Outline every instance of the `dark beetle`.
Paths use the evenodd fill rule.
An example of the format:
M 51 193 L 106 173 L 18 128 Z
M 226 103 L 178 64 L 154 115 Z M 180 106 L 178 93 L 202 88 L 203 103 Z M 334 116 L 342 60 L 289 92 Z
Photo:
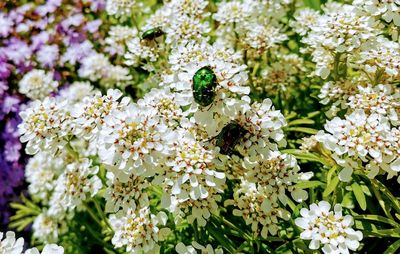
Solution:
M 194 101 L 202 106 L 206 106 L 210 105 L 213 101 L 215 97 L 215 88 L 217 85 L 217 80 L 216 76 L 210 66 L 206 66 L 201 68 L 194 74 L 193 79 L 193 84 L 192 86 Z
M 234 121 L 232 121 L 222 129 L 220 133 L 216 136 L 216 144 L 220 149 L 220 153 L 226 155 L 231 155 L 234 151 L 235 146 L 237 145 L 240 140 L 247 132 L 244 128 Z
M 159 37 L 165 33 L 160 29 L 162 28 L 156 27 L 158 28 L 153 28 L 146 31 L 142 34 L 142 39 L 145 40 L 153 40 L 158 37 Z

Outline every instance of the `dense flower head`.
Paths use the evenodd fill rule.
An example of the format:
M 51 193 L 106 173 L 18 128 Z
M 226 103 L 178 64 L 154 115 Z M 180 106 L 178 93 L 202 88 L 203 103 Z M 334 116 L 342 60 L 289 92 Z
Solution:
M 322 244 L 322 253 L 349 253 L 349 250 L 356 251 L 363 237 L 362 231 L 355 231 L 352 227 L 354 223 L 352 215 L 347 215 L 343 216 L 342 212 L 342 208 L 340 204 L 336 204 L 334 207 L 334 211 L 330 211 L 331 205 L 325 201 L 321 201 L 317 204 L 311 204 L 310 209 L 302 208 L 300 211 L 301 217 L 295 219 L 296 225 L 303 229 L 303 231 L 300 236 L 302 239 L 311 240 L 309 247 L 311 249 L 319 249 Z
M 55 189 L 53 194 L 51 198 L 50 206 L 56 205 L 60 205 L 64 211 L 70 210 L 74 210 L 76 207 L 80 207 L 84 201 L 90 197 L 95 196 L 102 186 L 100 178 L 96 175 L 98 172 L 98 167 L 92 167 L 90 159 L 81 159 L 83 160 L 73 163 L 67 165 L 65 170 L 60 176 L 57 180 Z
M 341 54 L 356 53 L 362 49 L 375 46 L 376 38 L 379 34 L 379 23 L 374 18 L 364 15 L 362 11 L 354 6 L 350 5 L 338 5 L 333 8 L 327 7 L 325 14 L 318 17 L 315 25 L 311 25 L 309 33 L 303 38 L 303 42 L 309 45 L 312 50 L 313 61 L 317 63 L 316 74 L 323 78 L 327 78 L 333 68 L 334 58 L 332 55 L 340 56 Z
M 119 216 L 114 215 L 110 217 L 110 223 L 116 233 L 111 241 L 117 248 L 121 247 L 125 247 L 127 252 L 134 253 L 148 253 L 157 250 L 159 247 L 158 242 L 163 241 L 169 232 L 169 228 L 160 228 L 167 222 L 167 216 L 165 213 L 161 212 L 156 215 L 151 214 L 149 208 L 144 208 L 135 211 L 130 209 L 126 213 Z
M 108 181 L 107 182 L 107 188 L 104 196 L 107 201 L 105 207 L 105 212 L 115 213 L 121 210 L 126 211 L 128 208 L 134 210 L 138 207 L 145 207 L 149 203 L 147 194 L 145 190 L 149 185 L 148 181 L 144 177 L 133 174 L 128 178 L 126 182 L 122 182 L 109 171 L 107 174 Z
M 340 165 L 344 168 L 338 176 L 343 181 L 349 181 L 354 168 L 357 168 L 357 158 L 366 163 L 366 168 L 369 177 L 374 178 L 381 170 L 388 173 L 388 179 L 397 175 L 400 169 L 399 148 L 399 128 L 391 128 L 387 118 L 375 113 L 368 115 L 362 110 L 356 110 L 344 119 L 337 117 L 326 123 L 325 127 L 326 132 L 320 131 L 316 137 L 319 142 L 323 143 L 326 148 L 334 152 L 333 157 L 337 162 Z
M 240 185 L 234 192 L 233 200 L 229 200 L 225 201 L 225 206 L 234 205 L 233 215 L 243 217 L 246 225 L 250 225 L 253 233 L 256 236 L 260 235 L 265 238 L 270 234 L 272 235 L 276 235 L 279 229 L 278 224 L 280 219 L 286 220 L 290 219 L 290 213 L 285 209 L 280 207 L 277 202 L 272 201 L 270 197 L 261 191 L 259 191 L 255 183 L 244 181 L 242 181 Z
M 49 95 L 52 92 L 56 90 L 58 86 L 57 82 L 53 80 L 53 76 L 51 73 L 47 73 L 43 70 L 36 69 L 31 71 L 24 75 L 19 84 L 19 92 L 34 100 L 37 99 L 42 99 Z
M 59 148 L 63 147 L 67 142 L 67 137 L 71 134 L 72 128 L 71 115 L 66 106 L 68 101 L 58 101 L 54 98 L 47 97 L 42 101 L 34 101 L 23 111 L 20 114 L 23 121 L 18 127 L 22 142 L 27 142 L 27 147 L 26 152 L 29 154 L 34 154 L 41 150 L 45 150 L 48 149 L 54 152 Z

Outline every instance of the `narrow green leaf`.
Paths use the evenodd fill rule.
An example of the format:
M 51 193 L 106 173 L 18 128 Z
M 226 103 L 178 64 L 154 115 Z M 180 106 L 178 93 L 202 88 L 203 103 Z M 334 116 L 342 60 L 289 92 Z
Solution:
M 379 222 L 385 223 L 391 225 L 395 227 L 400 227 L 400 226 L 398 223 L 391 219 L 387 218 L 383 216 L 377 215 L 366 215 L 362 214 L 364 215 L 354 215 L 353 217 L 356 221 L 357 219 L 362 220 L 367 220 Z
M 365 196 L 360 185 L 358 183 L 354 182 L 351 186 L 352 186 L 353 192 L 360 207 L 363 211 L 365 211 L 367 207 L 366 200 Z
M 397 251 L 400 247 L 400 240 L 397 240 L 397 241 L 393 243 L 393 244 L 388 247 L 384 253 L 385 254 L 393 254 L 397 253 Z
M 323 191 L 323 196 L 326 197 L 330 195 L 335 189 L 337 186 L 339 182 L 339 179 L 336 175 L 328 185 L 324 192 Z
M 316 154 L 304 151 L 297 149 L 286 149 L 281 151 L 284 153 L 287 153 L 292 155 L 296 157 L 296 159 L 302 160 L 313 161 L 321 163 L 327 166 L 330 164 L 325 160 L 325 159 L 320 156 Z
M 294 120 L 288 123 L 288 126 L 301 125 L 311 125 L 315 124 L 315 121 L 310 119 L 297 119 L 295 120 Z
M 376 186 L 378 190 L 388 198 L 392 203 L 393 208 L 399 213 L 400 213 L 400 203 L 397 199 L 382 183 L 375 179 L 371 179 L 371 183 L 375 186 Z
M 303 189 L 312 188 L 320 186 L 324 186 L 325 184 L 323 182 L 317 181 L 303 181 L 301 182 L 300 182 L 294 185 L 295 188 Z

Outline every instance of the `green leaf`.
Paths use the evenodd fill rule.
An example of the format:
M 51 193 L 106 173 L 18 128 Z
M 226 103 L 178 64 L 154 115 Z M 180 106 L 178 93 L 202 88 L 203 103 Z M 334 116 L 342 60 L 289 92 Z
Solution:
M 321 4 L 320 0 L 303 0 L 303 1 L 305 5 L 306 6 L 311 8 L 315 10 L 320 10 L 321 6 Z
M 354 207 L 354 196 L 351 192 L 347 192 L 344 196 L 341 203 L 342 206 L 349 209 L 354 209 L 355 205 Z
M 323 182 L 317 181 L 303 181 L 301 182 L 300 182 L 294 185 L 295 188 L 303 189 L 312 188 L 320 186 L 324 186 L 325 184 Z
M 330 165 L 325 159 L 316 154 L 310 152 L 304 151 L 297 149 L 286 149 L 281 151 L 284 153 L 290 154 L 296 157 L 296 159 L 300 160 L 304 160 L 318 162 L 323 164 L 327 166 Z
M 310 119 L 297 119 L 295 120 L 294 120 L 288 123 L 288 126 L 301 125 L 311 125 L 315 124 L 315 121 Z
M 385 223 L 391 225 L 395 227 L 400 227 L 400 226 L 398 223 L 391 219 L 387 218 L 383 216 L 377 215 L 355 215 L 352 217 L 356 220 L 367 220 L 379 222 Z
M 400 247 L 400 240 L 397 240 L 397 241 L 393 243 L 393 244 L 388 247 L 384 253 L 385 254 L 393 254 L 397 253 L 397 251 Z
M 374 186 L 391 201 L 392 204 L 391 204 L 394 209 L 395 209 L 397 213 L 400 213 L 400 203 L 397 199 L 382 183 L 375 179 L 371 179 L 371 182 L 373 186 Z
M 387 237 L 400 238 L 400 228 L 386 229 L 380 229 L 374 224 L 364 221 L 356 220 L 355 223 L 355 228 L 361 230 L 362 230 L 364 237 Z
M 353 192 L 360 207 L 363 211 L 365 211 L 367 207 L 366 200 L 365 196 L 360 185 L 358 183 L 354 182 L 351 186 L 352 186 Z
M 339 182 L 339 179 L 336 175 L 328 185 L 324 192 L 323 191 L 323 196 L 326 197 L 330 195 L 335 189 L 337 186 Z

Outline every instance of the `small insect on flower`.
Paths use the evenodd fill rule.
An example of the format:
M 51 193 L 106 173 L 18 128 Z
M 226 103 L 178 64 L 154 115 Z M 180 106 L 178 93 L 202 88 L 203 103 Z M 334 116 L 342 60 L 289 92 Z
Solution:
M 142 34 L 142 39 L 145 40 L 154 40 L 154 39 L 159 37 L 163 35 L 165 33 L 160 29 L 162 28 L 157 27 L 155 28 L 153 28 L 146 31 Z
M 193 83 L 192 87 L 193 91 L 193 95 L 195 102 L 196 102 L 202 106 L 206 106 L 210 105 L 213 101 L 215 97 L 215 88 L 217 85 L 217 80 L 216 76 L 210 66 L 206 66 L 201 68 L 197 71 L 196 72 L 193 77 Z
M 232 122 L 225 126 L 217 136 L 216 139 L 216 144 L 220 149 L 220 153 L 226 155 L 231 155 L 234 151 L 235 146 L 237 145 L 240 140 L 247 131 L 235 121 L 232 121 Z

